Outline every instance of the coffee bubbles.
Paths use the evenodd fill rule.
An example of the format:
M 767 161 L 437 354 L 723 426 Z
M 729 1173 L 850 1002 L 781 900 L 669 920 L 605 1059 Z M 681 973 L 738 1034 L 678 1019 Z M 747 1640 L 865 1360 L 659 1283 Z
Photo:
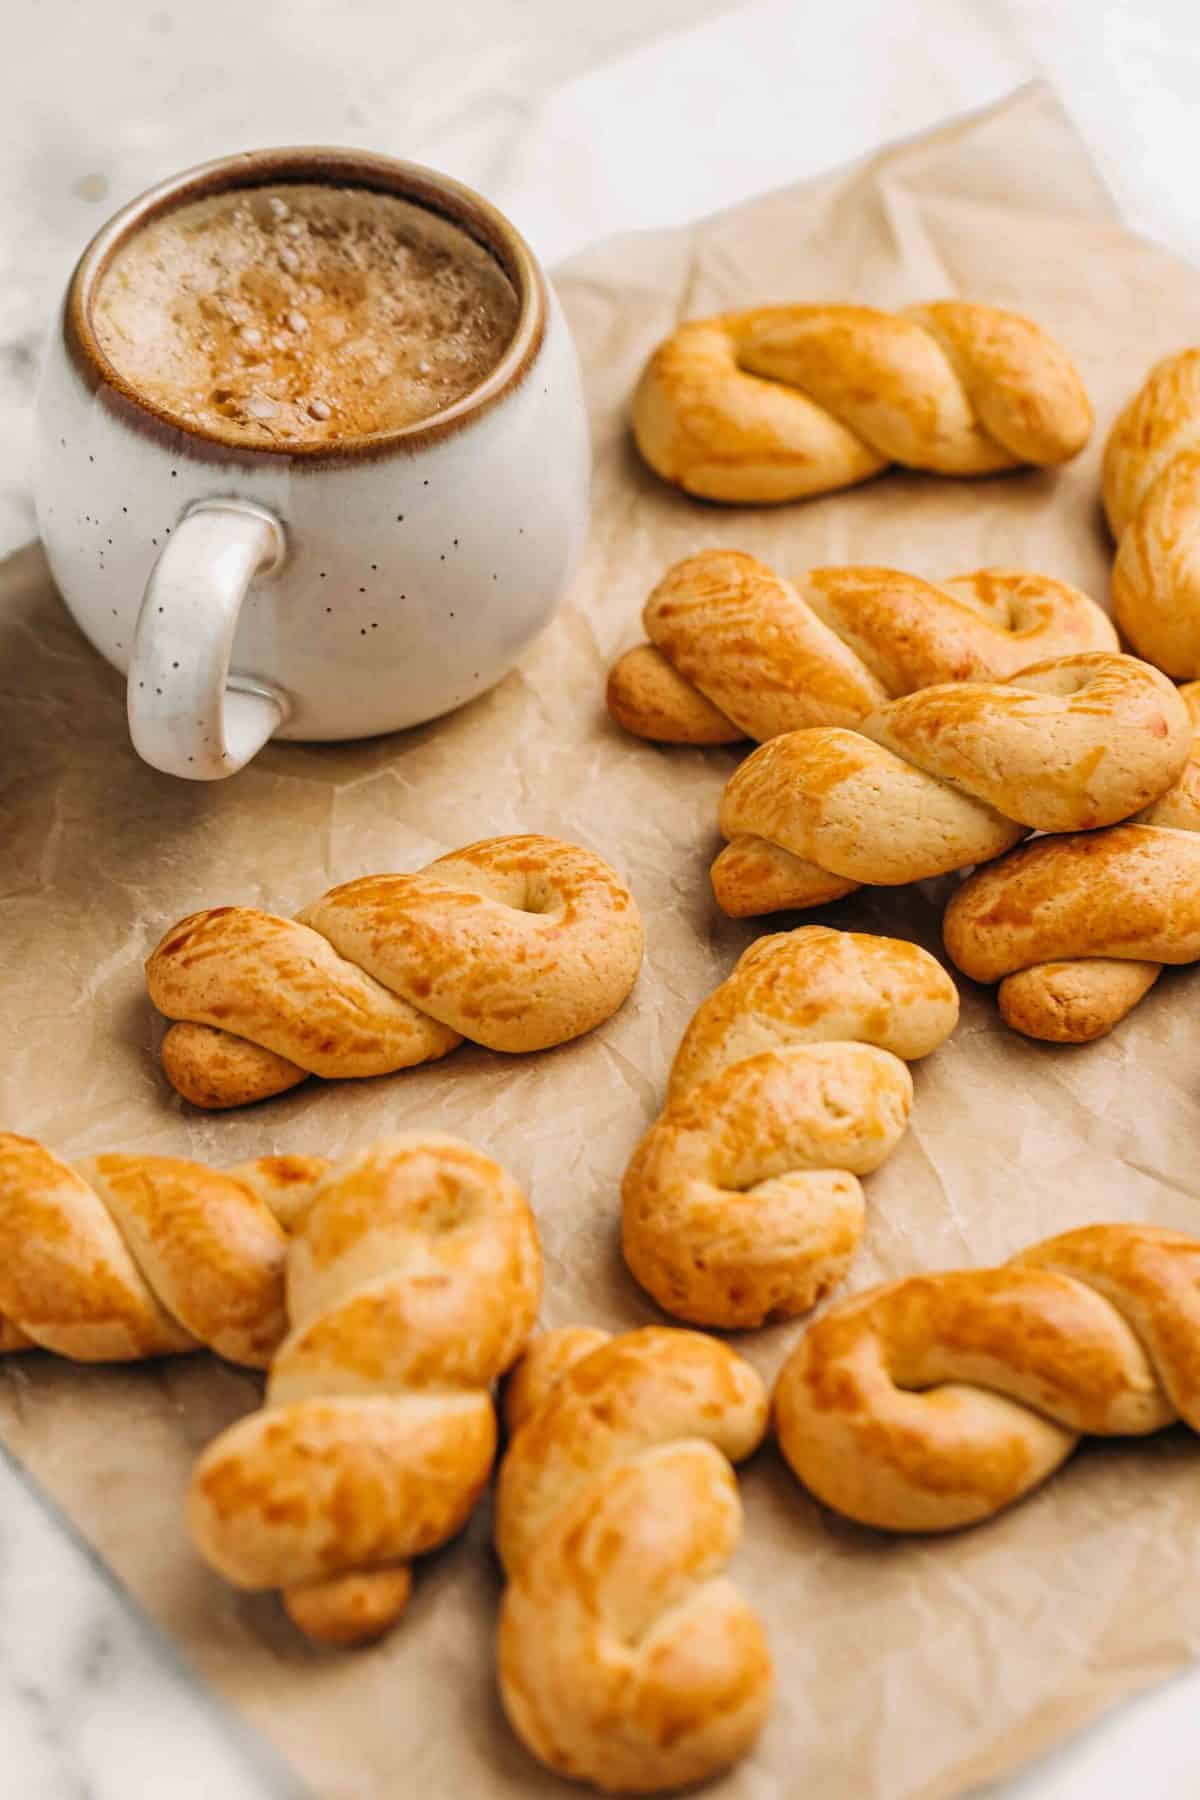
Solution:
M 429 418 L 477 388 L 499 361 L 514 332 L 519 304 L 513 285 L 490 251 L 441 216 L 387 193 L 313 183 L 227 192 L 185 204 L 148 224 L 123 245 L 102 277 L 92 321 L 103 353 L 132 388 L 179 422 L 249 446 L 328 443 L 382 434 Z

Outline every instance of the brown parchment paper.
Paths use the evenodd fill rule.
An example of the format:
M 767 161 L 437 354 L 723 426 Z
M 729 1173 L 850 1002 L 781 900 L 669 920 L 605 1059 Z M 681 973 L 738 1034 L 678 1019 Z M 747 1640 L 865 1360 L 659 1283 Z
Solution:
M 625 1328 L 656 1316 L 617 1254 L 618 1181 L 631 1147 L 658 1108 L 671 1055 L 689 1015 L 755 933 L 718 916 L 707 885 L 717 797 L 736 754 L 658 749 L 620 735 L 602 710 L 606 665 L 637 633 L 642 598 L 670 560 L 706 545 L 741 545 L 786 570 L 827 561 L 883 561 L 935 577 L 992 562 L 1041 568 L 1105 596 L 1110 555 L 1097 504 L 1099 448 L 1114 413 L 1157 355 L 1195 339 L 1200 276 L 1126 234 L 1053 96 L 1035 87 L 988 112 L 690 229 L 608 243 L 572 261 L 558 278 L 585 363 L 598 460 L 588 561 L 558 621 L 500 688 L 449 720 L 379 742 L 333 747 L 273 746 L 232 782 L 195 787 L 153 774 L 128 748 L 121 681 L 85 646 L 56 599 L 36 547 L 0 567 L 0 1121 L 71 1153 L 132 1146 L 227 1162 L 273 1149 L 344 1152 L 388 1128 L 426 1126 L 463 1133 L 505 1161 L 530 1190 L 545 1244 L 547 1324 L 579 1319 Z M 887 1539 L 820 1513 L 768 1448 L 743 1475 L 748 1525 L 738 1575 L 767 1620 L 780 1675 L 774 1714 L 757 1754 L 712 1790 L 736 1800 L 931 1800 L 1000 1774 L 1200 1650 L 1200 1443 L 1177 1430 L 1145 1442 L 1087 1446 L 1041 1494 L 988 1526 L 937 1541 Z M 310 1084 L 266 1107 L 210 1118 L 185 1110 L 161 1080 L 140 961 L 166 924 L 198 905 L 242 900 L 289 912 L 338 879 L 408 867 L 483 834 L 532 828 L 594 845 L 631 878 L 649 928 L 646 966 L 632 1001 L 606 1028 L 560 1052 L 518 1061 L 467 1048 L 425 1071 L 357 1084 Z M 317 1655 L 302 1647 L 271 1599 L 234 1597 L 190 1553 L 180 1505 L 193 1455 L 254 1399 L 254 1381 L 203 1356 L 129 1370 L 86 1370 L 36 1356 L 9 1360 L 0 1378 L 0 1436 L 192 1661 L 323 1796 L 503 1797 L 565 1793 L 508 1734 L 494 1695 L 491 1639 L 498 1592 L 483 1510 L 464 1539 L 422 1565 L 411 1615 L 382 1646 L 352 1655 Z M 680 316 L 770 300 L 860 299 L 885 306 L 956 293 L 1025 309 L 1071 347 L 1097 406 L 1096 440 L 1069 470 L 957 483 L 894 473 L 847 494 L 771 511 L 706 508 L 657 484 L 627 442 L 627 398 L 644 355 Z M 1037 1048 L 1003 1031 L 989 995 L 968 988 L 956 1037 L 918 1070 L 912 1131 L 869 1189 L 869 1230 L 850 1287 L 918 1270 L 997 1261 L 1043 1235 L 1088 1220 L 1144 1218 L 1200 1230 L 1200 1063 L 1194 1022 L 1200 975 L 1170 974 L 1111 1038 L 1089 1049 Z M 822 915 L 838 923 L 910 936 L 937 950 L 941 888 L 859 895 Z M 745 1351 L 771 1376 L 798 1326 L 747 1337 Z

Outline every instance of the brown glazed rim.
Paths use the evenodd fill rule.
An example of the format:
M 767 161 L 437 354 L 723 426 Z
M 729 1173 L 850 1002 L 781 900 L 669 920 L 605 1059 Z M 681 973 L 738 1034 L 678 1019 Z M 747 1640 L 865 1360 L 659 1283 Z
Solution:
M 421 165 L 370 152 L 334 147 L 298 147 L 250 151 L 217 159 L 170 177 L 133 200 L 102 227 L 81 255 L 69 283 L 62 323 L 66 348 L 78 373 L 92 391 L 108 389 L 125 403 L 120 410 L 130 424 L 158 437 L 164 427 L 192 441 L 197 454 L 206 443 L 247 461 L 284 458 L 330 463 L 421 449 L 468 426 L 525 379 L 546 333 L 547 296 L 540 269 L 526 241 L 499 211 L 467 186 Z M 182 419 L 140 392 L 107 358 L 92 327 L 91 309 L 101 279 L 118 250 L 141 228 L 181 204 L 227 191 L 293 183 L 315 183 L 390 192 L 441 215 L 466 231 L 493 253 L 515 286 L 520 307 L 513 336 L 499 362 L 477 388 L 439 413 L 389 432 L 308 443 L 253 444 Z

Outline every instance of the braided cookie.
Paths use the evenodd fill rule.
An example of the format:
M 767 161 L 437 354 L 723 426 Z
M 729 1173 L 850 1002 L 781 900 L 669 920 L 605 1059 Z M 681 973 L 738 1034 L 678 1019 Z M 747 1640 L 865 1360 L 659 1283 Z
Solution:
M 741 764 L 726 786 L 719 811 L 720 830 L 731 841 L 712 866 L 717 903 L 732 917 L 820 904 L 847 894 L 860 884 L 898 885 L 988 862 L 1012 847 L 1028 832 L 1086 830 L 1123 820 L 1158 798 L 1178 780 L 1190 753 L 1192 734 L 1187 707 L 1166 677 L 1133 657 L 1097 652 L 1034 665 L 1004 684 L 942 684 L 890 702 L 851 730 L 829 727 L 790 733 L 766 742 Z
M 604 1333 L 570 1329 L 533 1340 L 528 1378 L 519 1364 L 508 1411 L 514 1434 L 500 1470 L 496 1499 L 496 1543 L 508 1580 L 499 1615 L 498 1656 L 500 1692 L 509 1721 L 526 1747 L 552 1770 L 613 1792 L 650 1793 L 704 1781 L 747 1752 L 767 1718 L 772 1688 L 771 1660 L 762 1624 L 725 1573 L 741 1534 L 741 1509 L 732 1468 L 759 1446 L 766 1424 L 766 1391 L 753 1368 L 716 1340 L 678 1329 L 646 1328 L 607 1340 Z
M 985 474 L 1026 465 L 1056 465 L 1076 455 L 1090 436 L 1093 415 L 1080 377 L 1064 351 L 1029 319 L 990 306 L 947 300 L 891 313 L 856 305 L 764 307 L 686 323 L 654 351 L 633 397 L 633 430 L 641 454 L 656 474 L 699 497 L 742 504 L 800 499 L 863 482 L 893 463 L 955 477 Z
M 972 875 L 951 899 L 943 921 L 945 949 L 958 968 L 974 980 L 998 984 L 999 1009 L 1007 1024 L 1031 1038 L 1058 1043 L 1088 1043 L 1106 1034 L 1137 1005 L 1157 979 L 1165 963 L 1184 964 L 1200 956 L 1200 735 L 1195 737 L 1192 757 L 1177 784 L 1133 822 L 1101 833 L 1041 840 Z M 1200 734 L 1200 681 L 1179 689 Z
M 947 1530 L 984 1520 L 1030 1492 L 1069 1457 L 1082 1435 L 1142 1435 L 1182 1419 L 1200 1431 L 1200 1240 L 1148 1225 L 1098 1225 L 1069 1232 L 1034 1246 L 1002 1267 L 914 1277 L 875 1289 L 833 1307 L 805 1333 L 780 1372 L 774 1395 L 774 1425 L 783 1454 L 800 1481 L 823 1503 L 868 1526 L 911 1533 Z
M 694 1323 L 727 1328 L 751 1327 L 808 1310 L 841 1278 L 861 1239 L 865 1207 L 858 1176 L 875 1171 L 892 1152 L 906 1128 L 914 1090 L 906 1062 L 928 1055 L 948 1037 L 958 1018 L 958 995 L 948 975 L 926 951 L 906 942 L 812 926 L 760 939 L 744 953 L 730 976 L 701 1006 L 684 1035 L 671 1072 L 667 1108 L 636 1149 L 623 1181 L 623 1251 L 633 1275 L 666 1312 Z
M 855 726 L 887 700 L 939 682 L 1005 680 L 1039 659 L 1118 648 L 1116 632 L 1102 609 L 1078 590 L 1048 577 L 1017 570 L 985 569 L 935 584 L 895 570 L 861 566 L 812 568 L 789 582 L 753 557 L 733 550 L 708 550 L 673 565 L 650 595 L 642 616 L 649 641 L 620 657 L 609 675 L 606 704 L 615 720 L 633 734 L 667 743 L 726 744 L 748 737 L 762 742 L 781 733 L 819 725 Z
M 1102 479 L 1105 510 L 1117 545 L 1112 582 L 1113 606 L 1122 631 L 1136 651 L 1178 679 L 1200 675 L 1200 350 L 1189 349 L 1160 362 L 1114 424 L 1105 449 Z
M 272 1363 L 263 1409 L 234 1424 L 211 1444 L 193 1471 L 189 1519 L 195 1543 L 209 1564 L 239 1589 L 281 1588 L 288 1613 L 299 1629 L 318 1641 L 349 1644 L 379 1635 L 404 1611 L 411 1585 L 409 1560 L 445 1542 L 464 1526 L 489 1476 L 497 1440 L 490 1384 L 513 1363 L 533 1325 L 540 1295 L 541 1259 L 534 1219 L 519 1188 L 494 1161 L 453 1137 L 409 1134 L 384 1139 L 329 1171 L 292 1240 L 287 1259 L 287 1297 L 292 1329 Z
M 105 1154 L 70 1165 L 32 1139 L 0 1132 L 0 1351 L 40 1348 L 80 1362 L 127 1361 L 210 1348 L 233 1363 L 265 1368 L 285 1333 L 284 1273 L 287 1232 L 310 1200 L 328 1164 L 316 1157 L 267 1157 L 221 1173 L 194 1162 L 152 1155 Z
M 175 1024 L 161 1045 L 164 1069 L 175 1088 L 194 1105 L 210 1108 L 235 1107 L 285 1091 L 313 1074 L 329 1079 L 380 1075 L 442 1057 L 467 1038 L 494 1050 L 525 1052 L 557 1045 L 592 1029 L 617 1011 L 637 978 L 643 942 L 640 915 L 630 892 L 607 863 L 584 849 L 540 835 L 488 839 L 441 858 L 414 874 L 368 876 L 333 889 L 291 920 L 247 907 L 224 906 L 193 914 L 170 929 L 145 964 L 150 998 Z

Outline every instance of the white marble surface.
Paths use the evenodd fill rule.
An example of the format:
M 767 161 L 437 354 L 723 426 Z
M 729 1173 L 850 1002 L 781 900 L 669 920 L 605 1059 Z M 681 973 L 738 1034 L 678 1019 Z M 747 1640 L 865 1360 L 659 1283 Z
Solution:
M 7 57 L 0 66 L 0 556 L 32 535 L 27 433 L 39 345 L 68 269 L 83 242 L 114 207 L 162 174 L 235 147 L 310 140 L 368 145 L 434 163 L 489 191 L 551 259 L 616 228 L 671 223 L 864 152 L 877 142 L 994 98 L 1035 73 L 1056 79 L 1129 222 L 1200 258 L 1200 211 L 1193 202 L 1200 112 L 1200 5 L 1191 0 L 857 0 L 819 9 L 804 0 L 765 0 L 726 16 L 718 0 L 471 0 L 430 9 L 416 0 L 205 0 L 203 5 L 147 0 L 40 0 L 5 18 Z M 199 1688 L 74 1537 L 0 1454 L 0 1794 L 19 1800 L 272 1799 L 300 1791 L 267 1750 Z M 1195 1721 L 1200 1682 L 1193 1676 L 1128 1706 L 1005 1791 L 1009 1800 L 1122 1800 L 1138 1786 L 1155 1800 L 1193 1800 L 1200 1789 Z
M 168 1645 L 114 1586 L 108 1574 L 59 1515 L 53 1514 L 0 1449 L 0 1792 L 14 1800 L 151 1800 L 301 1800 L 303 1788 L 264 1743 L 194 1681 Z

